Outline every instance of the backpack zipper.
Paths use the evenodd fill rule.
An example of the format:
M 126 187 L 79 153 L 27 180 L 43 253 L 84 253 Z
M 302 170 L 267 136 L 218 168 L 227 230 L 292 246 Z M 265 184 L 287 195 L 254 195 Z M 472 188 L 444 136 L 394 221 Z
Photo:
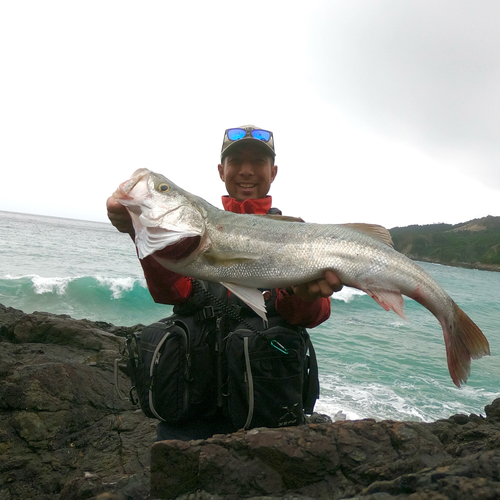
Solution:
M 222 317 L 218 316 L 216 319 L 216 336 L 215 349 L 217 357 L 216 367 L 217 369 L 217 405 L 219 408 L 223 406 L 222 377 L 222 356 L 223 350 L 222 341 L 223 343 L 221 325 Z
M 160 416 L 156 410 L 154 404 L 153 397 L 155 374 L 161 355 L 161 349 L 166 340 L 171 332 L 167 332 L 160 341 L 157 345 L 153 354 L 153 359 L 150 366 L 150 380 L 151 380 L 149 388 L 149 405 L 150 409 L 154 416 L 160 420 L 164 421 L 165 419 Z

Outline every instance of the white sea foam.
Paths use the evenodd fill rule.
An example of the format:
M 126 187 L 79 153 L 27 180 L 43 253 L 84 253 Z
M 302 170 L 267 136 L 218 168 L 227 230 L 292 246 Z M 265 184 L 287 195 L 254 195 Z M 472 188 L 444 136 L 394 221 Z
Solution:
M 68 285 L 74 278 L 65 277 L 67 278 L 52 277 L 48 278 L 39 276 L 31 276 L 31 280 L 34 286 L 34 290 L 35 294 L 54 293 L 58 295 L 62 295 L 66 292 Z
M 52 293 L 53 294 L 62 295 L 66 293 L 71 282 L 75 282 L 79 280 L 83 280 L 84 286 L 88 287 L 90 283 L 86 280 L 96 280 L 99 286 L 109 289 L 112 293 L 112 299 L 121 299 L 125 293 L 132 291 L 136 283 L 143 288 L 148 288 L 144 278 L 129 277 L 119 278 L 114 278 L 99 276 L 94 277 L 87 276 L 65 277 L 45 277 L 34 274 L 17 275 L 5 274 L 2 279 L 14 281 L 17 280 L 30 280 L 33 285 L 33 290 L 36 295 Z
M 332 295 L 332 299 L 337 300 L 339 300 L 347 303 L 353 300 L 356 296 L 365 295 L 365 292 L 362 291 L 351 287 L 344 286 L 341 291 L 337 292 Z
M 96 277 L 96 278 L 100 285 L 108 287 L 112 292 L 112 299 L 120 299 L 124 294 L 124 293 L 132 291 L 137 281 L 140 286 L 146 287 L 145 280 L 141 280 L 134 278 L 130 277 L 122 278 L 116 278 L 100 277 Z
M 9 280 L 19 280 L 25 278 L 32 279 L 33 277 L 37 277 L 38 275 L 33 274 L 17 275 L 7 274 L 3 276 L 2 279 Z
M 322 392 L 321 397 L 316 404 L 315 411 L 333 416 L 342 411 L 349 420 L 365 418 L 373 418 L 377 420 L 388 419 L 428 421 L 432 419 L 406 398 L 399 394 L 391 387 L 378 383 L 369 383 L 365 385 L 351 384 L 336 377 L 328 376 L 321 379 Z

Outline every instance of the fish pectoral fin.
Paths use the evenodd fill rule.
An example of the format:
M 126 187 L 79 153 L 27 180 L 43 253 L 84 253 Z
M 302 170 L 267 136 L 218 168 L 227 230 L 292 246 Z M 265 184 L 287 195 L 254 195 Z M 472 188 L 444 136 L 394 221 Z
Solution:
M 220 283 L 239 298 L 246 304 L 264 320 L 264 322 L 267 322 L 266 309 L 264 299 L 261 291 L 257 289 L 235 284 L 233 283 L 222 282 Z
M 367 234 L 393 248 L 393 243 L 392 238 L 389 231 L 385 227 L 378 225 L 374 224 L 358 223 L 349 223 L 340 225 L 348 227 Z
M 399 291 L 385 290 L 378 290 L 374 291 L 372 290 L 364 289 L 364 291 L 378 303 L 381 307 L 387 311 L 392 310 L 402 318 L 406 321 L 409 321 L 404 311 L 404 299 Z
M 208 261 L 211 265 L 220 266 L 226 266 L 238 264 L 257 260 L 262 256 L 259 254 L 248 252 L 236 252 L 212 251 L 208 251 L 203 254 Z

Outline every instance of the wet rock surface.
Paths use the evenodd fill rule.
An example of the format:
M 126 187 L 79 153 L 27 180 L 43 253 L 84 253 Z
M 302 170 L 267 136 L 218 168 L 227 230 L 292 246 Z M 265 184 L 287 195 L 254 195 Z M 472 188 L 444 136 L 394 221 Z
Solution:
M 133 329 L 117 328 L 110 324 L 74 320 L 69 317 L 44 313 L 25 314 L 20 311 L 0 305 L 0 499 L 76 499 L 91 498 L 102 492 L 119 492 L 122 498 L 147 498 L 149 491 L 149 479 L 150 447 L 156 436 L 156 422 L 147 418 L 129 402 L 119 398 L 115 392 L 113 382 L 113 365 L 120 352 L 126 332 Z M 127 389 L 127 380 L 121 375 L 122 386 Z
M 173 441 L 156 443 L 152 449 L 152 498 L 206 498 L 217 499 L 260 498 L 335 499 L 354 498 L 358 500 L 427 499 L 444 500 L 493 499 L 500 498 L 500 399 L 486 407 L 486 417 L 459 415 L 432 423 L 360 420 L 282 429 L 256 429 L 227 436 L 215 436 L 210 440 L 186 443 Z M 199 490 L 206 496 L 189 496 L 185 494 Z
M 313 424 L 283 429 L 258 429 L 191 442 L 165 441 L 154 444 L 156 423 L 115 393 L 113 382 L 113 362 L 120 352 L 127 332 L 137 330 L 140 326 L 128 328 L 45 313 L 28 314 L 0 305 L 0 500 L 37 499 L 74 500 L 87 499 L 110 500 L 141 499 L 224 500 L 248 498 L 255 500 L 329 499 L 386 500 L 500 499 L 500 399 L 485 407 L 485 416 L 457 415 L 432 423 L 363 420 Z M 121 387 L 127 389 L 127 380 L 120 374 Z

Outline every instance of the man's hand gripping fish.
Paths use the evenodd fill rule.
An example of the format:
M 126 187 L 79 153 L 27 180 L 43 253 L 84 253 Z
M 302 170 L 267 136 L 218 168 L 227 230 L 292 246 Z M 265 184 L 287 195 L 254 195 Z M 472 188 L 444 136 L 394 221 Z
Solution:
M 443 329 L 449 371 L 453 381 L 458 387 L 467 380 L 470 370 L 470 360 L 489 354 L 488 341 L 478 327 L 455 303 L 438 283 L 408 258 L 393 249 L 389 232 L 384 227 L 364 224 L 330 225 L 290 221 L 285 217 L 236 214 L 218 209 L 202 199 L 183 190 L 162 175 L 140 168 L 116 190 L 113 196 L 129 210 L 135 230 L 135 242 L 141 259 L 151 255 L 167 269 L 192 278 L 222 283 L 265 319 L 265 307 L 261 292 L 257 288 L 284 288 L 322 278 L 325 270 L 332 269 L 344 284 L 364 291 L 386 310 L 392 310 L 405 319 L 403 294 L 422 304 L 437 318 Z M 186 251 L 175 259 L 168 256 L 168 248 L 184 239 Z

